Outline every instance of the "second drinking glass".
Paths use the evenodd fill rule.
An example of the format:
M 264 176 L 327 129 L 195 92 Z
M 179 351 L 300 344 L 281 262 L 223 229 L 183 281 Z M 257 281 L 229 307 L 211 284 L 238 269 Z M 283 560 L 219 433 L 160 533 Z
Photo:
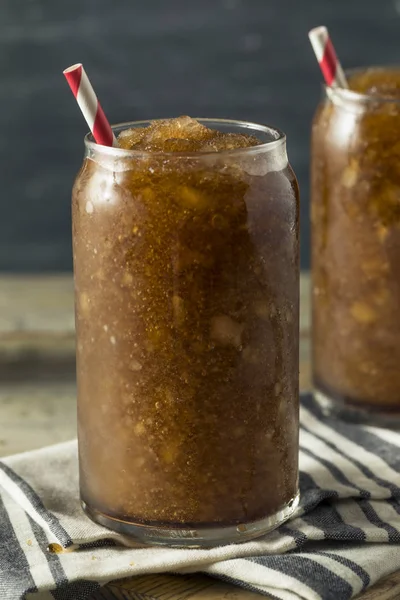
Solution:
M 326 95 L 314 118 L 312 144 L 312 267 L 313 289 L 313 351 L 314 383 L 318 397 L 329 410 L 340 412 L 351 418 L 391 425 L 400 417 L 400 122 L 400 70 L 393 68 L 362 69 L 349 74 L 349 88 L 325 88 Z

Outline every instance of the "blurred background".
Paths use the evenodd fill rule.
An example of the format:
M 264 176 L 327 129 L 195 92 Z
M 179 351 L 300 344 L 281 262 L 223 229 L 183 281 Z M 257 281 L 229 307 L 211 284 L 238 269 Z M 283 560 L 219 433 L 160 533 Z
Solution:
M 64 68 L 76 62 L 84 64 L 111 122 L 183 115 L 246 119 L 274 125 L 287 132 L 289 157 L 300 182 L 302 201 L 302 268 L 309 266 L 309 236 L 308 215 L 309 193 L 309 136 L 311 119 L 320 94 L 321 76 L 307 37 L 309 28 L 322 24 L 327 25 L 345 67 L 397 62 L 400 19 L 400 0 L 204 0 L 197 2 L 190 0 L 119 0 L 112 2 L 105 0 L 4 0 L 0 4 L 0 98 L 0 162 L 2 169 L 0 237 L 0 272 L 69 272 L 72 268 L 71 252 L 70 191 L 74 177 L 81 163 L 86 126 L 62 74 Z

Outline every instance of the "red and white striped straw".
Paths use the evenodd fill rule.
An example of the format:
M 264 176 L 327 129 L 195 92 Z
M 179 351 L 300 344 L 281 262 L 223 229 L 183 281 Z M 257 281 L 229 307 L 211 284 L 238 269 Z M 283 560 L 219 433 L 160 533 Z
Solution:
M 324 25 L 313 29 L 309 33 L 309 38 L 322 72 L 326 83 L 330 87 L 335 87 L 348 88 L 348 84 L 342 67 L 338 59 L 327 29 Z
M 106 146 L 119 146 L 114 134 L 95 93 L 92 86 L 82 65 L 79 63 L 67 68 L 63 72 L 92 133 L 97 143 Z

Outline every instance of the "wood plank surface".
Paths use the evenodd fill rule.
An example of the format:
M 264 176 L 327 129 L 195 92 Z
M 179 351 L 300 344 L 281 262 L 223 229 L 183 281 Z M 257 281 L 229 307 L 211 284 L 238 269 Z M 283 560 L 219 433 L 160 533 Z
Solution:
M 238 587 L 226 582 L 221 581 L 202 575 L 187 575 L 183 576 L 167 574 L 163 575 L 157 574 L 136 577 L 111 583 L 94 595 L 90 600 L 257 600 L 270 597 Z M 357 596 L 357 600 L 400 600 L 400 573 L 395 573 L 382 580 L 362 594 Z M 337 597 L 335 600 L 344 600 Z
M 0 276 L 0 456 L 28 450 L 73 438 L 76 434 L 76 408 L 73 285 L 71 276 Z M 110 583 L 95 595 L 91 600 L 254 600 L 261 595 L 203 575 L 184 575 L 157 574 L 141 576 Z M 303 273 L 301 280 L 300 386 L 302 390 L 310 389 L 309 288 L 309 276 Z M 400 573 L 393 573 L 357 598 L 361 600 L 400 600 Z
M 188 575 L 154 574 L 119 581 L 112 583 L 92 597 L 92 600 L 190 600 L 260 600 L 260 594 L 212 578 L 204 575 Z

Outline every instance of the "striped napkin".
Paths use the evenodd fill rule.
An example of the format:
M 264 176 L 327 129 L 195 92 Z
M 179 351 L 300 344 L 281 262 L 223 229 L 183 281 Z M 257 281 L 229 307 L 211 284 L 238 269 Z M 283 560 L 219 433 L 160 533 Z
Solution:
M 301 502 L 294 518 L 275 531 L 255 541 L 203 550 L 175 549 L 142 546 L 91 522 L 81 511 L 78 498 L 77 446 L 74 441 L 7 458 L 0 465 L 0 600 L 34 599 L 84 600 L 110 580 L 126 576 L 163 572 L 183 573 L 200 572 L 224 579 L 282 600 L 346 600 L 358 594 L 384 576 L 400 568 L 400 432 L 351 424 L 325 417 L 310 395 L 305 395 L 301 403 L 300 466 Z M 59 554 L 46 551 L 49 544 L 58 544 L 52 548 L 67 549 Z

